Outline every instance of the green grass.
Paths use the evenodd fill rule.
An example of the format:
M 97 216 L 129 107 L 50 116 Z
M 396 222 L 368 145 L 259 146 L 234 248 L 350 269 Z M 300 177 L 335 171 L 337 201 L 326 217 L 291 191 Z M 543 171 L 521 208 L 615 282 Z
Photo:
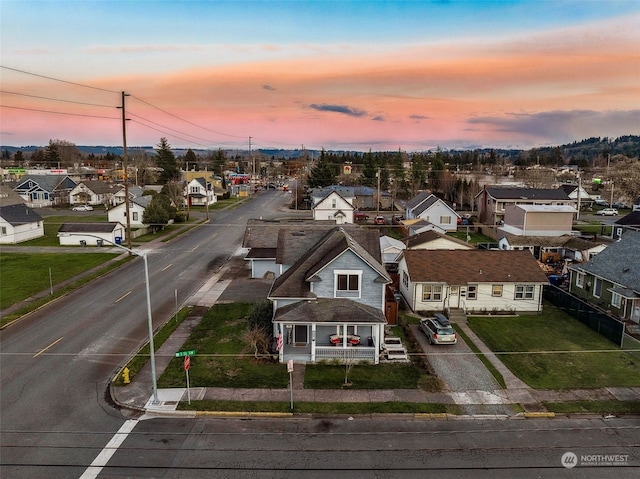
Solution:
M 512 372 L 530 386 L 537 389 L 572 389 L 612 387 L 640 387 L 639 360 L 631 353 L 620 350 L 609 341 L 584 325 L 551 305 L 544 303 L 544 314 L 504 318 L 488 317 L 469 317 L 469 324 L 472 329 Z
M 158 331 L 154 333 L 154 350 L 158 350 L 162 345 L 171 335 L 189 314 L 193 308 L 187 307 L 181 310 L 161 327 Z M 129 368 L 129 375 L 131 381 L 134 377 L 150 359 L 150 348 L 148 340 L 141 349 L 128 363 L 125 367 Z M 114 386 L 123 386 L 124 382 L 121 374 L 119 374 L 113 381 Z
M 190 384 L 195 387 L 272 388 L 286 388 L 290 379 L 285 366 L 270 359 L 255 359 L 247 343 L 241 338 L 247 327 L 246 318 L 255 305 L 247 303 L 231 303 L 214 305 L 204 317 L 183 346 L 184 350 L 196 350 L 197 354 L 192 357 L 190 373 Z M 160 387 L 183 387 L 185 380 L 182 359 L 173 358 L 158 382 Z
M 455 328 L 457 335 L 462 338 L 464 341 L 475 354 L 493 376 L 501 387 L 506 390 L 506 384 L 502 375 L 485 355 L 481 353 L 479 349 L 471 340 L 461 328 Z
M 351 369 L 348 375 L 349 389 L 417 389 L 421 374 L 420 368 L 412 364 L 395 364 L 361 365 L 355 364 Z M 305 373 L 305 388 L 314 389 L 340 389 L 345 382 L 345 365 L 311 364 L 306 366 Z
M 294 391 L 294 410 L 290 409 L 290 402 L 231 401 L 218 401 L 212 400 L 192 401 L 190 406 L 186 401 L 181 401 L 178 406 L 178 410 L 219 411 L 265 412 L 283 413 L 332 414 L 347 414 L 351 415 L 362 414 L 422 413 L 440 414 L 445 413 L 456 415 L 463 414 L 460 406 L 448 404 L 392 402 L 370 403 L 342 403 L 320 402 L 296 402 Z
M 80 287 L 98 277 L 118 268 L 123 264 L 134 259 L 130 255 L 124 258 L 107 264 L 103 267 L 92 273 L 62 288 L 55 290 L 53 295 L 49 294 L 36 300 L 30 302 L 12 313 L 2 316 L 0 322 L 0 326 L 3 327 L 31 311 L 39 308 L 51 301 L 68 293 Z M 0 277 L 0 284 L 4 285 L 4 264 L 2 270 L 2 277 Z M 0 256 L 0 264 L 3 263 L 1 254 Z M 0 297 L 4 297 L 3 292 Z M 57 257 L 64 255 L 55 255 Z
M 87 270 L 107 262 L 118 255 L 114 254 L 100 253 L 65 254 L 51 253 L 12 253 L 2 252 L 0 256 L 0 274 L 1 280 L 0 309 L 4 309 L 37 293 L 50 290 L 50 278 L 49 271 L 51 271 L 51 280 L 54 285 L 66 280 Z
M 471 225 L 470 227 L 469 234 L 470 238 L 469 243 L 474 245 L 478 243 L 495 243 L 496 241 L 489 237 L 478 233 L 473 231 Z M 466 242 L 467 240 L 467 233 L 465 229 L 459 231 L 447 233 L 447 235 L 451 236 Z
M 34 247 L 39 246 L 61 246 L 57 235 L 60 227 L 63 223 L 85 223 L 89 222 L 96 223 L 103 223 L 107 222 L 107 218 L 106 213 L 102 215 L 80 216 L 48 216 L 43 218 L 44 224 L 44 236 L 42 237 L 20 243 L 14 246 L 30 246 Z M 11 246 L 13 245 L 2 245 L 4 246 Z
M 618 415 L 631 414 L 636 415 L 640 413 L 640 401 L 597 400 L 592 401 L 588 400 L 578 400 L 580 401 L 558 402 L 546 402 L 542 404 L 549 412 L 571 414 L 580 413 L 603 414 L 611 414 Z

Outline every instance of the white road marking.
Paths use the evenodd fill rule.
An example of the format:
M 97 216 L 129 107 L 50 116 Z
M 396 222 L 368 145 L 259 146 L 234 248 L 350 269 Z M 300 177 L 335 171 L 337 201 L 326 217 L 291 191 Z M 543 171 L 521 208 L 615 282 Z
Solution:
M 34 358 L 38 356 L 52 347 L 64 338 L 62 337 L 60 337 L 60 338 L 56 340 L 43 349 L 41 350 L 32 357 Z
M 164 268 L 160 271 L 164 271 L 168 269 L 173 265 L 171 264 L 168 265 Z
M 115 299 L 115 303 L 119 302 L 126 297 L 132 293 L 132 291 L 130 291 L 126 293 L 116 300 Z
M 96 479 L 111 458 L 137 424 L 138 420 L 131 419 L 126 421 L 114 435 L 104 448 L 80 477 L 80 479 Z
M 193 247 L 191 251 L 195 251 L 199 246 L 200 245 L 195 245 L 197 246 Z

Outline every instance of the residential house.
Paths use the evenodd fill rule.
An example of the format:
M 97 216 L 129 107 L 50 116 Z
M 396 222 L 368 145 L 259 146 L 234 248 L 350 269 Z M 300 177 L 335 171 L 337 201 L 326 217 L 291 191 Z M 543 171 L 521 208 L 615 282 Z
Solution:
M 406 207 L 404 224 L 407 225 L 406 220 L 419 219 L 433 224 L 445 232 L 457 230 L 457 222 L 460 217 L 445 201 L 426 191 L 423 191 L 408 201 Z
M 328 196 L 330 193 L 335 192 L 339 194 L 343 198 L 347 201 L 355 208 L 355 187 L 351 186 L 333 185 L 327 187 L 319 188 L 313 188 L 310 193 L 311 203 L 312 207 L 319 202 Z
M 110 205 L 112 206 L 116 206 L 125 202 L 125 190 L 124 185 L 120 185 L 121 187 L 115 192 L 111 198 Z M 128 188 L 129 199 L 143 196 L 144 189 L 138 186 L 131 186 L 131 184 Z
M 539 261 L 545 264 L 552 263 L 560 263 L 564 260 L 583 262 L 605 249 L 608 242 L 602 239 L 598 240 L 595 238 L 579 237 L 571 235 L 553 236 L 535 236 L 507 235 L 499 241 L 499 248 L 506 250 L 527 250 Z
M 22 177 L 16 184 L 13 189 L 17 193 L 26 201 L 27 205 L 34 207 L 46 207 L 56 205 L 64 205 L 70 203 L 69 193 L 77 184 L 67 175 L 51 174 L 53 175 L 27 175 Z
M 121 185 L 110 184 L 104 181 L 94 180 L 84 181 L 77 184 L 69 193 L 70 205 L 86 204 L 93 205 L 102 205 L 106 206 L 112 203 L 113 196 L 125 188 Z
M 384 328 L 387 323 L 384 312 L 385 304 L 385 286 L 392 281 L 380 262 L 380 245 L 377 232 L 356 227 L 347 228 L 338 226 L 327 232 L 309 248 L 275 280 L 268 295 L 274 306 L 274 337 L 278 338 L 280 362 L 291 360 L 307 362 L 334 360 L 343 362 L 366 361 L 377 364 L 383 347 Z M 284 264 L 289 261 L 286 245 L 301 239 L 289 233 L 280 256 Z
M 619 239 L 623 235 L 626 230 L 633 230 L 640 231 L 640 208 L 639 210 L 635 210 L 614 222 L 613 231 L 613 239 Z
M 559 236 L 571 234 L 574 215 L 578 212 L 573 206 L 567 205 L 542 205 L 520 204 L 505 204 L 504 223 L 498 229 L 498 240 L 508 235 L 525 236 Z
M 107 246 L 115 244 L 120 244 L 124 241 L 126 229 L 124 225 L 118 222 L 109 222 L 107 223 L 64 223 L 59 227 L 58 234 L 60 245 L 65 246 L 74 245 L 87 246 L 91 245 L 102 246 Z
M 312 205 L 325 197 L 331 192 L 335 191 L 352 204 L 353 207 L 358 210 L 376 210 L 378 209 L 387 210 L 391 208 L 393 204 L 391 195 L 389 192 L 366 186 L 352 186 L 332 185 L 324 188 L 314 188 L 311 192 Z
M 313 215 L 314 220 L 334 220 L 338 224 L 350 224 L 354 223 L 354 208 L 351 202 L 335 191 L 332 191 L 323 198 L 314 203 L 312 207 Z
M 573 201 L 577 208 L 580 202 L 580 210 L 584 205 L 591 206 L 595 200 L 591 196 L 581 185 L 569 184 L 562 184 L 559 188 L 563 190 L 572 201 Z
M 9 199 L 4 193 L 0 193 L 1 198 L 0 201 L 0 244 L 13 244 L 22 242 L 44 236 L 44 223 L 41 216 L 23 202 L 21 198 L 13 199 L 18 203 L 10 204 L 4 204 L 4 200 Z
M 406 247 L 405 243 L 389 236 L 384 235 L 379 238 L 383 264 L 388 271 L 397 272 L 398 258 L 400 254 Z
M 476 210 L 478 211 L 478 219 L 481 224 L 488 225 L 499 225 L 503 221 L 507 205 L 567 205 L 572 206 L 576 203 L 561 189 L 526 188 L 516 187 L 485 186 L 475 197 Z
M 251 272 L 250 278 L 263 278 L 271 274 L 275 278 L 279 277 L 287 267 L 294 263 L 297 258 L 302 255 L 305 247 L 309 248 L 318 241 L 320 236 L 336 226 L 336 221 L 321 221 L 288 219 L 284 220 L 249 219 L 244 234 L 242 247 L 248 249 L 245 259 L 249 264 Z M 295 252 L 296 258 L 282 258 L 285 250 L 290 257 Z M 296 239 L 289 244 L 288 235 Z M 277 253 L 280 249 L 281 255 L 279 264 Z
M 421 249 L 438 250 L 442 249 L 447 250 L 464 250 L 475 249 L 475 246 L 459 239 L 433 230 L 429 231 L 425 231 L 405 238 L 401 240 L 406 246 L 406 249 Z
M 571 293 L 599 307 L 624 320 L 640 323 L 640 231 L 628 229 L 619 240 L 612 243 L 608 247 L 585 263 L 574 265 L 569 268 L 570 274 L 569 289 Z
M 410 308 L 416 312 L 432 313 L 460 309 L 467 313 L 478 313 L 499 311 L 520 312 L 540 312 L 542 308 L 543 285 L 548 284 L 547 277 L 529 251 L 471 250 L 406 250 L 402 255 L 399 261 L 400 291 Z
M 198 177 L 191 180 L 186 186 L 184 190 L 184 194 L 189 206 L 205 206 L 213 204 L 218 201 L 213 186 L 213 184 L 203 177 Z
M 142 227 L 146 226 L 143 222 L 143 218 L 144 212 L 153 198 L 150 194 L 143 196 L 131 198 L 129 205 L 129 217 L 130 221 L 129 224 L 133 227 Z M 126 204 L 122 203 L 109 210 L 108 217 L 109 222 L 122 222 L 123 224 L 127 224 L 127 219 Z

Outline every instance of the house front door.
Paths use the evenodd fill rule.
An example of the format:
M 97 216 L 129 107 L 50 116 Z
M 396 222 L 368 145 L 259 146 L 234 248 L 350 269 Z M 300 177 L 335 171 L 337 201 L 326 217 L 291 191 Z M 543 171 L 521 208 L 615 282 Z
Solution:
M 449 307 L 452 308 L 459 308 L 459 287 L 457 286 L 451 286 L 449 290 L 450 299 L 449 300 Z
M 640 323 L 640 302 L 637 300 L 633 302 L 632 307 L 631 315 L 630 319 L 636 323 Z
M 308 325 L 295 325 L 294 334 L 294 344 L 308 344 Z

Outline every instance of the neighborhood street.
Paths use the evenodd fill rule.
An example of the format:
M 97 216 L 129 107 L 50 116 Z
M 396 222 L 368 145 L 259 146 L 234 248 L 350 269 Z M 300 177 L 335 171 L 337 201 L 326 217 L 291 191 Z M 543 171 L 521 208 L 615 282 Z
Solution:
M 416 419 L 412 416 L 347 417 L 337 414 L 320 417 L 301 415 L 286 419 L 239 419 L 174 417 L 164 418 L 120 409 L 109 401 L 105 390 L 114 373 L 147 337 L 146 308 L 142 260 L 137 260 L 34 313 L 1 332 L 1 478 L 153 477 L 174 478 L 211 477 L 390 477 L 423 477 L 429 470 L 443 477 L 568 477 L 573 471 L 562 466 L 561 457 L 566 452 L 587 455 L 611 454 L 627 457 L 614 464 L 582 464 L 579 477 L 637 477 L 640 460 L 637 436 L 640 420 L 609 418 L 501 420 L 478 416 L 471 420 Z M 152 243 L 143 247 L 149 254 L 150 280 L 153 318 L 156 326 L 175 312 L 176 291 L 180 306 L 239 249 L 247 218 L 292 216 L 283 206 L 291 197 L 280 191 L 268 191 L 230 210 L 212 212 L 210 222 L 166 243 Z M 442 377 L 452 391 L 466 387 L 463 378 Z M 490 378 L 480 365 L 473 386 L 482 389 L 479 381 Z

